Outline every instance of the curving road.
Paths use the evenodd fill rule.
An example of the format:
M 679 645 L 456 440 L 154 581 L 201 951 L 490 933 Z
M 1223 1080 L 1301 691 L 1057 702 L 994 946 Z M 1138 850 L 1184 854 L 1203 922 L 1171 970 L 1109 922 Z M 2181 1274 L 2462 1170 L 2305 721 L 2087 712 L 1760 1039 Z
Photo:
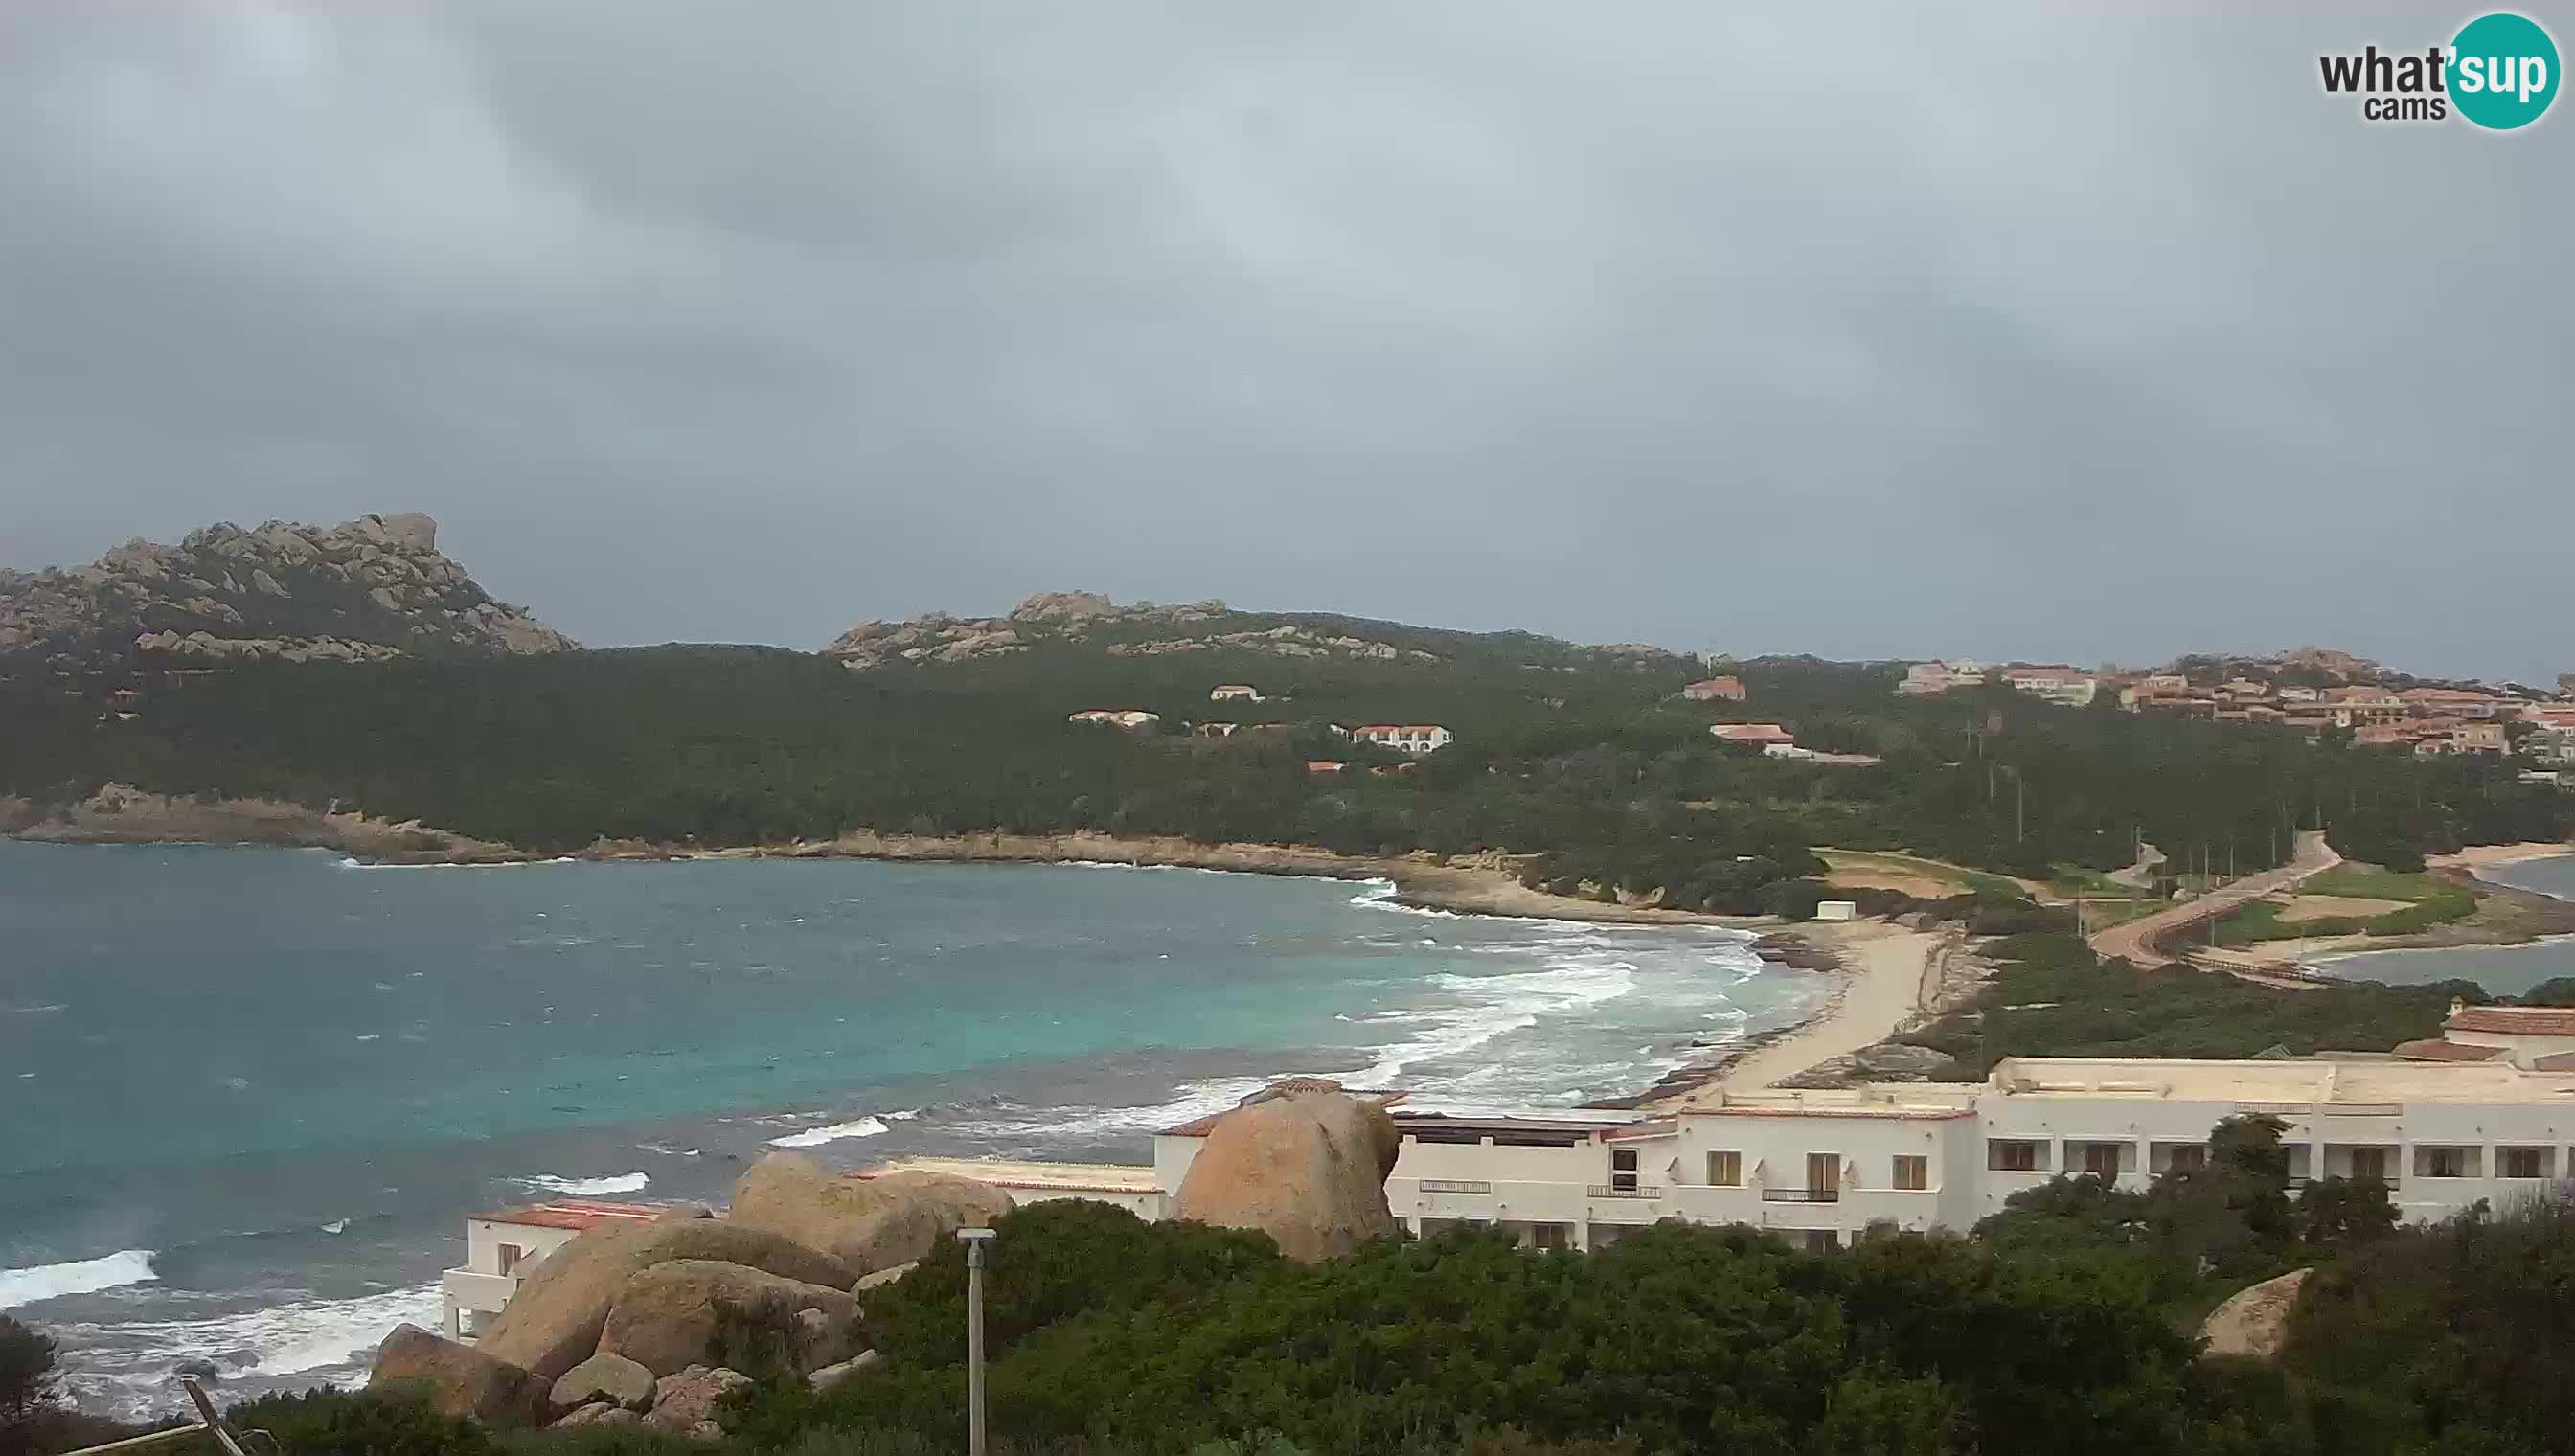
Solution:
M 2248 876 L 2166 909 L 2101 930 L 2087 938 L 2092 949 L 2102 957 L 2122 956 L 2141 968 L 2173 963 L 2179 958 L 2158 943 L 2175 932 L 2231 910 L 2249 900 L 2286 889 L 2342 861 L 2320 831 L 2300 831 L 2292 862 L 2279 868 Z

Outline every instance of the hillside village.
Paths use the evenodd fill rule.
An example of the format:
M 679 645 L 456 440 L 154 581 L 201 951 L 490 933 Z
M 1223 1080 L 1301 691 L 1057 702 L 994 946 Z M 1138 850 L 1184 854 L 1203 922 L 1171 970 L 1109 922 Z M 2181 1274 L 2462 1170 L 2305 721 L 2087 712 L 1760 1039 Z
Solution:
M 2389 685 L 2374 664 L 2339 653 L 2311 649 L 2271 660 L 2186 660 L 2155 672 L 2087 672 L 2061 665 L 1988 666 L 1968 659 L 1910 663 L 1894 691 L 1905 698 L 1929 698 L 1998 685 L 2043 701 L 2078 708 L 2111 701 L 2122 712 L 2226 723 L 2274 726 L 2319 738 L 2330 730 L 2347 731 L 2354 745 L 2401 748 L 2421 756 L 2455 753 L 2508 754 L 2517 749 L 2539 764 L 2575 766 L 2575 675 L 2561 675 L 2555 698 L 2531 688 L 2448 684 Z

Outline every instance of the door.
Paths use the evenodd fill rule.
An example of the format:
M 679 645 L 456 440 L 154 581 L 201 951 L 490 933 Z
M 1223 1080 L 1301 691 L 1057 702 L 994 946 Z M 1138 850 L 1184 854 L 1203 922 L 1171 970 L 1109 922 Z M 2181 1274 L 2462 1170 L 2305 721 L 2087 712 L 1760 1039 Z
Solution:
M 1827 1202 L 1838 1201 L 1840 1161 L 1837 1153 L 1815 1152 L 1807 1156 L 1807 1186 L 1811 1201 Z

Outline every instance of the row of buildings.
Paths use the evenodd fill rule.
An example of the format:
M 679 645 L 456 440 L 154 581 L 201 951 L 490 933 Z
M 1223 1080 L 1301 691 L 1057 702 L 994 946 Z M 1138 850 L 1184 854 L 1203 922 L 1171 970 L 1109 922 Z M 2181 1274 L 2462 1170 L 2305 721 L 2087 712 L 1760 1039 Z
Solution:
M 1740 724 L 1723 723 L 1709 726 L 1708 732 L 1721 741 L 1756 746 L 1768 757 L 1844 765 L 1867 765 L 1882 762 L 1882 757 L 1869 754 L 1826 751 L 1800 745 L 1795 740 L 1793 731 L 1778 724 Z
M 1415 1235 L 1468 1226 L 1504 1229 L 1530 1248 L 1592 1249 L 1664 1219 L 1760 1227 L 1809 1249 L 1841 1248 L 1871 1226 L 1963 1230 L 2060 1174 L 2094 1176 L 2137 1190 L 2164 1172 L 2205 1166 L 2210 1130 L 2226 1118 L 2255 1113 L 2280 1120 L 2293 1186 L 2328 1177 L 2377 1180 L 2406 1220 L 2434 1221 L 2482 1201 L 2499 1208 L 2575 1175 L 2575 1009 L 2454 1005 L 2441 1036 L 2383 1052 L 2243 1060 L 2009 1057 L 1978 1083 L 1874 1083 L 1834 1089 L 1729 1091 L 1679 1111 L 1503 1110 L 1425 1105 L 1399 1092 L 1377 1092 L 1400 1130 L 1400 1151 L 1384 1188 L 1391 1213 Z M 586 1227 L 656 1214 L 653 1205 L 561 1200 L 469 1217 L 466 1262 L 445 1277 L 448 1333 L 469 1339 L 539 1259 Z M 1161 1219 L 1221 1113 L 1156 1133 L 1150 1166 L 911 1158 L 884 1165 L 960 1173 L 1005 1186 L 1020 1203 L 1086 1197 Z
M 2350 730 L 2360 745 L 2404 747 L 2422 755 L 2457 752 L 2507 753 L 2512 747 L 2508 725 L 2527 722 L 2533 728 L 2526 750 L 2546 762 L 2575 762 L 2575 703 L 2554 703 L 2490 690 L 2435 687 L 2393 689 L 2377 686 L 2309 687 L 2238 677 L 2214 685 L 2196 684 L 2180 674 L 2090 674 L 2062 665 L 1988 667 L 1970 660 L 1910 664 L 1896 691 L 1908 698 L 1937 695 L 1997 682 L 2045 701 L 2081 708 L 2110 693 L 2125 712 L 2166 714 L 2224 723 L 2271 724 L 2319 736 L 2328 728 Z

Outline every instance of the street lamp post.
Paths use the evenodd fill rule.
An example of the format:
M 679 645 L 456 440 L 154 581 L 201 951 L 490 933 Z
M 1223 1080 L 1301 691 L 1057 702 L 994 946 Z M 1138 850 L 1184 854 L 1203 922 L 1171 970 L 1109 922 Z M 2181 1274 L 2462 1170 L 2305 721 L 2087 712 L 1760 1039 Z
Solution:
M 970 1456 L 987 1456 L 983 1303 L 983 1272 L 986 1246 L 996 1237 L 996 1231 L 988 1227 L 960 1227 L 955 1236 L 966 1245 L 969 1276 L 968 1308 Z

